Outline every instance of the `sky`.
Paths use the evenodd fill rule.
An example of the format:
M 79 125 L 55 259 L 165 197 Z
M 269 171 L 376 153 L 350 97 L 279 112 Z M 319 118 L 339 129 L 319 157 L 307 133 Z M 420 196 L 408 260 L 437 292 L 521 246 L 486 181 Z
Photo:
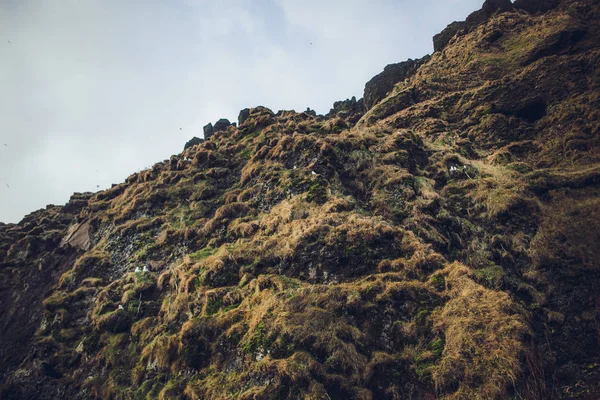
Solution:
M 274 110 L 304 110 L 309 107 L 325 115 L 335 101 L 362 96 L 364 84 L 388 64 L 421 57 L 433 51 L 432 37 L 452 21 L 461 20 L 480 7 L 484 0 L 123 0 L 0 0 L 0 222 L 18 222 L 23 216 L 48 204 L 65 204 L 73 192 L 98 191 L 125 180 L 127 176 L 181 152 L 186 141 L 195 136 L 202 137 L 202 127 L 223 117 L 235 122 L 240 109 L 262 105 Z

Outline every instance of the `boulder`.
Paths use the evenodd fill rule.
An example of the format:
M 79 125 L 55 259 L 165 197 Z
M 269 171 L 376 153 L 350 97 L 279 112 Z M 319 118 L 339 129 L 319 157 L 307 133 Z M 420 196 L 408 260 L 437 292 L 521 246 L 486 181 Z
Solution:
M 244 108 L 246 109 L 241 110 L 238 116 L 238 125 L 241 126 L 246 120 L 249 117 L 250 113 L 250 109 L 248 108 Z
M 217 132 L 226 130 L 231 124 L 229 120 L 227 119 L 222 118 L 217 121 L 214 126 L 214 132 Z
M 189 148 L 202 143 L 204 142 L 204 139 L 198 138 L 199 137 L 194 137 L 184 144 L 184 151 Z
M 395 64 L 391 64 L 385 67 L 384 71 L 372 78 L 365 86 L 363 99 L 366 110 L 368 110 L 385 98 L 397 83 L 409 78 L 415 74 L 419 67 L 430 59 L 429 55 L 422 58 L 414 60 L 410 59 L 406 61 Z
M 309 108 L 311 107 L 307 107 L 306 111 L 305 112 L 306 114 L 316 117 L 317 115 L 316 111 L 311 109 Z
M 210 123 L 203 127 L 204 139 L 205 140 L 209 140 L 212 135 L 213 135 L 214 131 L 214 129 L 212 123 Z
M 86 251 L 91 248 L 90 225 L 89 221 L 85 220 L 85 221 L 73 225 L 69 228 L 65 237 L 61 241 L 60 247 L 70 246 L 74 248 Z

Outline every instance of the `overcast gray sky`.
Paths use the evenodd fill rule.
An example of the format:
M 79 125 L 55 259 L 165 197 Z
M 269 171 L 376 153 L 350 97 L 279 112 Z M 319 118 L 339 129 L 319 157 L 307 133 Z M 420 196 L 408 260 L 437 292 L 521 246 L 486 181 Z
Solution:
M 50 204 L 64 204 L 73 192 L 95 191 L 123 181 L 128 175 L 180 152 L 188 138 L 202 135 L 202 126 L 223 117 L 235 121 L 241 108 L 262 105 L 274 110 L 311 108 L 322 114 L 328 112 L 334 101 L 361 96 L 366 82 L 389 64 L 432 53 L 432 36 L 454 20 L 462 20 L 481 5 L 484 0 L 220 0 L 0 0 L 0 222 L 18 222 L 25 214 Z

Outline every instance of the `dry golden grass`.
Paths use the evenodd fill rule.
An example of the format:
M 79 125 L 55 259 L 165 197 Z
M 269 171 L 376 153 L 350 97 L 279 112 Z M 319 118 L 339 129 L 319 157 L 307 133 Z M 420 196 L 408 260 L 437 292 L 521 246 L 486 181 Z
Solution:
M 528 350 L 526 339 L 531 330 L 527 325 L 525 312 L 504 293 L 486 289 L 472 280 L 472 271 L 457 262 L 444 268 L 450 299 L 443 308 L 433 313 L 432 318 L 436 329 L 443 333 L 445 340 L 445 345 L 441 360 L 436 365 L 433 372 L 433 377 L 437 390 L 444 394 L 445 399 L 498 399 L 507 397 L 509 385 L 515 385 L 522 371 L 521 359 Z

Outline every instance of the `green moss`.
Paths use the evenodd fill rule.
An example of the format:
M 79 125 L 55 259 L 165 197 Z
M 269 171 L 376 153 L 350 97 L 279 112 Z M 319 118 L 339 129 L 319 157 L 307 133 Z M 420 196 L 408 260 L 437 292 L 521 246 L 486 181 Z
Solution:
M 428 310 L 420 310 L 415 317 L 415 322 L 418 324 L 422 324 L 430 313 L 430 311 Z
M 152 380 L 147 380 L 142 383 L 139 388 L 135 391 L 134 396 L 134 400 L 144 400 L 157 399 L 164 385 L 154 379 Z
M 324 180 L 320 179 L 316 179 L 316 180 L 312 182 L 308 190 L 306 198 L 308 202 L 314 202 L 320 205 L 324 204 L 328 199 L 327 184 Z
M 415 371 L 419 379 L 422 380 L 431 376 L 431 371 L 434 365 L 434 363 L 430 361 L 421 361 L 423 362 L 418 362 L 416 365 Z
M 221 309 L 222 305 L 222 299 L 220 298 L 217 298 L 213 299 L 209 299 L 206 308 L 206 314 L 210 316 L 216 313 Z
M 65 304 L 67 300 L 67 296 L 65 292 L 59 291 L 57 291 L 43 301 L 43 303 L 46 309 L 52 311 L 56 310 Z
M 198 262 L 212 255 L 216 252 L 217 249 L 214 249 L 210 247 L 204 247 L 204 248 L 197 251 L 193 253 L 189 254 L 190 259 L 195 262 Z
M 429 344 L 429 348 L 432 352 L 436 358 L 440 358 L 443 352 L 445 345 L 445 341 L 441 338 L 437 338 Z
M 243 351 L 246 353 L 252 353 L 258 349 L 265 346 L 265 340 L 264 325 L 262 321 L 258 323 L 254 332 L 250 339 L 246 341 L 243 346 Z
M 440 291 L 445 290 L 446 281 L 445 276 L 441 274 L 433 275 L 430 279 L 431 284 L 433 285 L 436 290 Z
M 228 306 L 223 309 L 223 312 L 227 312 L 237 308 L 241 304 L 237 303 L 239 304 L 233 304 Z
M 132 314 L 136 314 L 140 308 L 140 302 L 137 300 L 130 300 L 127 305 L 127 309 L 128 313 Z
M 136 251 L 133 255 L 133 257 L 137 260 L 142 260 L 146 259 L 148 247 L 146 246 L 144 246 Z
M 474 271 L 474 273 L 476 280 L 485 286 L 494 289 L 501 287 L 505 274 L 503 268 L 495 264 L 490 266 L 480 269 Z

